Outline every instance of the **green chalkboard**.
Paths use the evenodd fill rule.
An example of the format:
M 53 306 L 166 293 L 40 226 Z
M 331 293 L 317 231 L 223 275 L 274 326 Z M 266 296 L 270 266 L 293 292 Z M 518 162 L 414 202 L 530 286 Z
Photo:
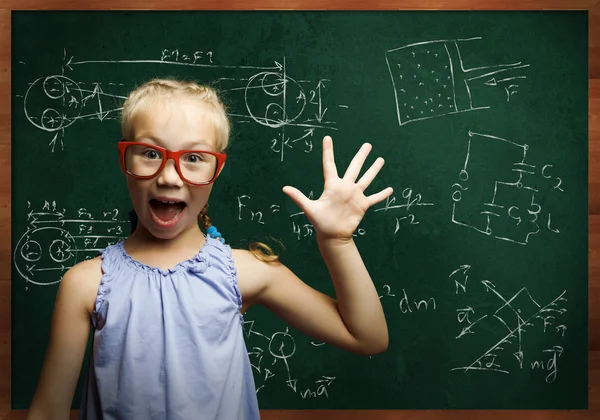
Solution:
M 394 196 L 369 210 L 354 237 L 379 291 L 389 326 L 390 344 L 386 353 L 364 358 L 315 341 L 291 328 L 263 308 L 253 308 L 245 315 L 245 331 L 261 409 L 587 408 L 587 20 L 585 12 L 16 12 L 12 15 L 12 405 L 16 409 L 27 408 L 33 394 L 48 337 L 51 313 L 58 284 L 65 270 L 128 234 L 130 205 L 125 180 L 118 167 L 119 113 L 124 98 L 133 87 L 153 77 L 174 76 L 212 84 L 222 92 L 234 125 L 228 163 L 210 198 L 212 219 L 233 247 L 246 247 L 249 241 L 277 238 L 286 245 L 281 260 L 314 289 L 335 295 L 308 220 L 280 189 L 288 183 L 317 198 L 322 190 L 321 138 L 333 135 L 338 168 L 344 169 L 363 141 L 375 146 L 367 164 L 382 155 L 388 162 L 369 192 L 393 186 Z

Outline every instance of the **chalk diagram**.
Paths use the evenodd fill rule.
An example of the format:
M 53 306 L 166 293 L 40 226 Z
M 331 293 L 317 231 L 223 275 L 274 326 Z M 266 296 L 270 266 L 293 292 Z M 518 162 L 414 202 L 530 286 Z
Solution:
M 125 231 L 128 227 L 130 221 L 122 221 L 117 219 L 118 213 L 117 209 L 105 212 L 99 218 L 95 218 L 84 208 L 80 208 L 75 215 L 69 216 L 65 208 L 58 207 L 55 201 L 45 201 L 41 209 L 35 210 L 28 201 L 27 230 L 20 238 L 15 247 L 13 255 L 13 263 L 17 271 L 26 280 L 26 287 L 30 284 L 38 286 L 47 286 L 59 283 L 67 270 L 81 260 L 95 257 L 99 251 L 125 237 Z
M 461 53 L 460 45 L 482 39 L 482 36 L 465 39 L 456 39 L 436 40 L 414 43 L 386 51 L 385 56 L 392 83 L 396 105 L 396 112 L 399 125 L 403 126 L 409 123 L 457 113 L 487 109 L 492 106 L 484 99 L 482 93 L 490 89 L 502 89 L 508 103 L 519 87 L 519 79 L 526 79 L 526 75 L 514 74 L 530 65 L 521 62 L 466 68 Z
M 84 82 L 77 82 L 71 78 L 61 75 L 51 75 L 38 78 L 29 85 L 23 100 L 24 113 L 28 121 L 38 129 L 54 134 L 49 144 L 53 153 L 58 143 L 60 150 L 64 150 L 64 142 L 65 130 L 79 120 L 88 119 L 96 119 L 100 121 L 117 119 L 117 112 L 123 109 L 121 105 L 125 97 L 116 94 L 104 92 L 100 82 L 94 82 L 92 89 L 83 87 Z
M 325 106 L 323 95 L 328 79 L 319 79 L 315 86 L 313 82 L 305 80 L 296 81 L 287 74 L 284 58 L 284 65 L 280 65 L 279 72 L 261 72 L 250 77 L 244 88 L 244 101 L 248 115 L 236 114 L 230 114 L 245 123 L 253 121 L 271 129 L 279 129 L 271 141 L 270 150 L 280 155 L 280 160 L 284 162 L 285 149 L 292 149 L 300 144 L 304 153 L 310 153 L 313 149 L 312 139 L 316 128 L 325 128 L 336 131 L 335 122 L 326 120 L 325 115 L 329 108 Z M 304 87 L 305 84 L 313 84 L 313 89 Z M 349 108 L 341 104 L 340 108 Z M 233 88 L 225 91 L 239 89 Z
M 299 394 L 302 399 L 320 397 L 329 398 L 329 391 L 336 377 L 323 375 L 307 386 L 303 384 L 298 385 L 298 379 L 292 372 L 290 362 L 296 352 L 296 343 L 288 328 L 283 331 L 276 332 L 269 336 L 258 331 L 255 327 L 255 320 L 245 320 L 243 326 L 247 344 L 251 349 L 248 353 L 252 367 L 255 373 L 256 390 L 258 394 L 264 387 L 284 386 Z M 283 371 L 283 381 L 277 379 Z M 314 347 L 320 346 L 313 344 Z
M 128 92 L 127 84 L 120 82 L 109 82 L 105 80 L 117 80 L 125 67 L 142 66 L 142 70 L 154 70 L 153 77 L 161 77 L 158 68 L 175 69 L 204 83 L 212 83 L 233 102 L 238 103 L 238 109 L 228 114 L 241 124 L 252 123 L 276 132 L 270 140 L 269 149 L 279 155 L 282 162 L 286 151 L 296 148 L 307 154 L 313 150 L 312 139 L 316 129 L 336 130 L 334 121 L 326 119 L 331 105 L 327 103 L 325 93 L 330 79 L 320 79 L 316 81 L 294 79 L 287 73 L 285 56 L 281 62 L 275 60 L 272 65 L 262 66 L 217 64 L 213 62 L 213 53 L 196 51 L 192 54 L 186 54 L 177 50 L 160 50 L 160 58 L 153 59 L 91 60 L 77 59 L 63 50 L 61 73 L 40 77 L 30 83 L 24 95 L 16 95 L 23 98 L 24 113 L 28 121 L 37 128 L 52 135 L 49 145 L 53 153 L 57 148 L 64 150 L 65 131 L 76 122 L 82 120 L 106 121 L 118 119 L 124 101 Z M 90 80 L 89 72 L 102 74 L 99 80 Z M 341 108 L 348 108 L 348 105 L 337 105 Z
M 550 338 L 559 340 L 564 337 L 567 327 L 561 319 L 566 312 L 567 290 L 563 291 L 548 303 L 542 304 L 532 296 L 526 287 L 522 287 L 515 294 L 505 293 L 488 279 L 468 284 L 470 265 L 461 265 L 448 276 L 454 282 L 456 294 L 467 295 L 469 291 L 481 292 L 483 290 L 496 298 L 497 304 L 491 305 L 475 297 L 474 302 L 482 304 L 482 309 L 474 305 L 465 305 L 456 309 L 458 330 L 455 340 L 467 340 L 469 336 L 493 332 L 496 341 L 483 352 L 477 351 L 479 356 L 463 366 L 453 367 L 451 371 L 461 371 L 465 373 L 472 371 L 482 371 L 508 374 L 516 368 L 524 369 L 526 359 L 530 361 L 531 370 L 541 369 L 547 372 L 546 381 L 551 384 L 556 378 L 558 360 L 565 349 L 558 344 L 541 351 L 550 358 L 541 362 L 525 350 L 535 339 L 526 340 L 533 334 L 545 334 Z
M 542 207 L 539 200 L 540 190 L 531 186 L 540 182 L 539 175 L 553 184 L 549 192 L 559 191 L 563 193 L 562 179 L 553 175 L 553 165 L 547 164 L 540 168 L 526 162 L 529 149 L 528 144 L 521 144 L 496 136 L 469 131 L 464 164 L 458 175 L 458 181 L 452 185 L 452 223 L 472 229 L 482 234 L 520 245 L 528 245 L 531 235 L 536 235 L 544 228 L 557 235 L 561 231 L 553 226 L 552 215 L 549 211 L 546 217 L 542 217 Z M 489 165 L 489 161 L 506 162 L 505 170 L 500 170 L 494 165 Z

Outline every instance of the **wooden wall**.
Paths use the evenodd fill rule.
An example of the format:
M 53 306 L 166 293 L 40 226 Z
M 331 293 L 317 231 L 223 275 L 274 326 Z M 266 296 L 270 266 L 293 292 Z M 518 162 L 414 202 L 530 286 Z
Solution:
M 589 242 L 589 411 L 579 411 L 361 411 L 264 411 L 261 416 L 266 420 L 298 420 L 302 419 L 319 420 L 372 420 L 405 419 L 409 420 L 442 419 L 528 419 L 532 420 L 569 419 L 600 419 L 600 0 L 388 0 L 204 0 L 88 0 L 83 2 L 74 0 L 0 0 L 0 420 L 26 419 L 26 411 L 10 411 L 10 325 L 11 225 L 11 166 L 10 155 L 11 145 L 10 122 L 10 26 L 11 10 L 100 9 L 249 9 L 295 9 L 299 10 L 368 9 L 394 10 L 403 9 L 437 10 L 441 9 L 464 10 L 532 10 L 565 9 L 589 10 Z M 72 412 L 71 418 L 75 419 L 77 412 Z

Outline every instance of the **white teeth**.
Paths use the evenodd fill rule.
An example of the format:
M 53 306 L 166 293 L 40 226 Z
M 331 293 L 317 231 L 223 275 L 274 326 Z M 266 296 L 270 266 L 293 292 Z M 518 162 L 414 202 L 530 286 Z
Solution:
M 169 201 L 159 200 L 163 203 L 168 204 L 174 204 L 179 203 L 174 201 Z

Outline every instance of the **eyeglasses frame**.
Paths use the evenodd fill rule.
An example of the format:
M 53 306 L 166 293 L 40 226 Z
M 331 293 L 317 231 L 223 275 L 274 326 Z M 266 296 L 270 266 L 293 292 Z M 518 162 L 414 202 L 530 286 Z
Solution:
M 210 185 L 216 180 L 226 160 L 227 155 L 223 153 L 194 149 L 190 149 L 175 151 L 171 151 L 163 147 L 152 144 L 142 142 L 128 141 L 122 140 L 118 142 L 118 146 L 120 161 L 120 166 L 124 173 L 138 179 L 150 179 L 156 177 L 164 168 L 169 159 L 173 159 L 175 163 L 175 167 L 178 174 L 182 180 L 189 184 L 198 186 L 203 185 Z M 161 165 L 155 174 L 147 176 L 136 175 L 127 170 L 125 162 L 125 152 L 128 147 L 135 145 L 145 146 L 156 149 L 161 152 L 163 157 Z M 182 154 L 197 152 L 213 155 L 217 158 L 217 165 L 214 176 L 207 182 L 198 183 L 190 182 L 182 173 L 179 160 Z

